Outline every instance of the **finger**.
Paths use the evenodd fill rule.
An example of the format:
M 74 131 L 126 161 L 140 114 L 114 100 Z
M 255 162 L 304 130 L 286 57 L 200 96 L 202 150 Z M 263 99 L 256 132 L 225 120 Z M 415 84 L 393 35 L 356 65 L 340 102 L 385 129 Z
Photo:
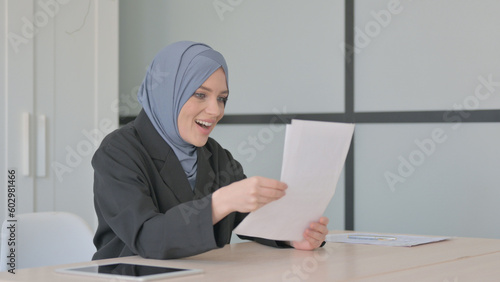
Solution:
M 317 222 L 313 222 L 312 224 L 311 222 L 309 229 L 310 229 L 317 232 L 321 233 L 325 235 L 328 234 L 329 230 L 328 230 L 327 226 Z
M 270 198 L 274 200 L 278 199 L 284 196 L 285 195 L 285 191 L 283 190 L 267 188 L 268 187 L 262 187 L 258 189 L 258 195 L 262 197 Z
M 254 195 L 247 200 L 250 202 L 256 204 L 255 209 L 252 210 L 255 210 L 269 203 L 279 199 L 284 195 L 284 191 L 278 191 L 274 190 L 276 191 L 266 191 L 265 193 Z M 273 190 L 271 189 L 266 189 L 269 190 Z
M 319 223 L 326 225 L 328 225 L 329 221 L 330 220 L 326 217 L 322 217 L 319 219 Z
M 263 177 L 259 177 L 259 185 L 262 187 L 264 187 L 273 189 L 284 190 L 288 187 L 286 183 L 273 179 Z
M 323 240 L 315 238 L 309 230 L 306 230 L 306 234 L 304 234 L 304 239 L 314 248 L 312 249 L 319 247 L 323 241 Z
M 277 200 L 282 197 L 275 198 L 277 197 L 271 197 L 259 196 L 258 198 L 257 196 L 257 201 L 261 206 Z
M 308 229 L 307 231 L 306 229 L 306 235 L 310 238 L 314 240 L 314 242 L 319 242 L 320 244 L 324 241 L 326 234 L 311 230 L 312 229 Z

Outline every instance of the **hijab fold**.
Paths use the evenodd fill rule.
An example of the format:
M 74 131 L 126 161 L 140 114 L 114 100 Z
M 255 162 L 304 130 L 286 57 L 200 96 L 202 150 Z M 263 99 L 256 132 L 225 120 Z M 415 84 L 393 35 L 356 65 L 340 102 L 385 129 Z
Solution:
M 182 41 L 168 45 L 156 55 L 149 68 L 138 92 L 138 99 L 148 117 L 159 134 L 172 149 L 178 158 L 190 184 L 193 190 L 196 182 L 197 164 L 197 151 L 195 146 L 183 140 L 179 133 L 177 122 L 178 116 L 185 103 L 213 72 L 222 67 L 226 76 L 226 83 L 228 76 L 226 62 L 221 54 L 205 44 L 188 41 Z

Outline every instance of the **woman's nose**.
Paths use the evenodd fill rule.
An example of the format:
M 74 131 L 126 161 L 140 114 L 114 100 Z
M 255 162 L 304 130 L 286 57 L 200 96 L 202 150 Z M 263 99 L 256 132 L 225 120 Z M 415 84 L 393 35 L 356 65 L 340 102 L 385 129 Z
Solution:
M 222 103 L 219 102 L 217 98 L 213 99 L 209 99 L 208 104 L 206 110 L 207 113 L 214 116 L 218 116 L 220 115 L 222 110 L 221 108 L 222 106 L 223 108 Z

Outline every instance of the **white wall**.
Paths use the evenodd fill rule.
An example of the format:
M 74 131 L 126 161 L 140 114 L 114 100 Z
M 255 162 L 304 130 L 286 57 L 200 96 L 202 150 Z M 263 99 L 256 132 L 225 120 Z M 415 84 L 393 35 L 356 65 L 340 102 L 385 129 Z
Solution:
M 468 96 L 473 95 L 476 87 L 481 83 L 479 77 L 487 77 L 491 74 L 496 75 L 495 81 L 499 81 L 498 52 L 500 45 L 500 38 L 497 34 L 500 27 L 500 21 L 496 15 L 500 8 L 500 2 L 492 0 L 469 1 L 465 0 L 453 1 L 415 1 L 407 0 L 399 1 L 378 0 L 374 1 L 355 1 L 355 25 L 361 32 L 357 33 L 358 51 L 355 61 L 356 92 L 355 111 L 396 111 L 447 110 L 452 109 L 455 104 L 459 104 Z M 500 95 L 493 95 L 477 105 L 471 104 L 473 109 L 500 109 Z M 380 22 L 378 30 L 374 22 Z M 387 4 L 399 2 L 398 6 Z
M 398 1 L 378 0 L 373 1 L 355 1 L 357 37 L 357 52 L 355 62 L 355 110 L 368 112 L 393 111 L 444 111 L 442 119 L 430 124 L 365 124 L 357 126 L 355 142 L 355 226 L 357 230 L 371 231 L 500 238 L 500 227 L 495 216 L 499 214 L 500 181 L 498 175 L 500 153 L 498 146 L 500 140 L 499 121 L 490 123 L 465 123 L 469 117 L 463 113 L 446 112 L 453 109 L 462 110 L 500 109 L 500 74 L 499 63 L 500 37 L 496 36 L 500 27 L 500 21 L 496 13 L 500 10 L 500 2 L 492 0 L 464 1 Z M 484 83 L 490 79 L 494 83 Z M 389 6 L 394 12 L 389 13 Z
M 404 125 L 400 124 L 358 125 L 355 140 L 356 152 L 355 229 L 364 231 L 475 237 L 500 238 L 500 225 L 496 223 L 500 209 L 498 203 L 500 196 L 500 182 L 498 178 L 498 169 L 500 165 L 500 151 L 498 147 L 500 136 L 500 125 L 496 123 L 470 123 L 461 125 L 446 123 Z M 394 183 L 386 179 L 388 174 L 396 175 L 402 181 Z
M 226 110 L 226 114 L 257 113 L 272 113 L 285 110 L 290 113 L 311 112 L 343 112 L 344 103 L 343 70 L 343 55 L 338 46 L 343 40 L 344 12 L 343 1 L 266 1 L 262 0 L 244 1 L 211 1 L 206 0 L 186 1 L 126 1 L 120 1 L 121 18 L 120 23 L 120 91 L 122 100 L 136 100 L 136 87 L 141 84 L 146 68 L 156 53 L 169 43 L 181 40 L 189 40 L 207 43 L 224 55 L 228 63 L 229 73 L 230 101 Z M 214 3 L 221 3 L 227 6 L 228 11 L 222 12 L 214 7 Z M 131 109 L 122 102 L 123 114 Z M 135 114 L 141 109 L 133 107 Z M 237 3 L 234 7 L 230 3 Z

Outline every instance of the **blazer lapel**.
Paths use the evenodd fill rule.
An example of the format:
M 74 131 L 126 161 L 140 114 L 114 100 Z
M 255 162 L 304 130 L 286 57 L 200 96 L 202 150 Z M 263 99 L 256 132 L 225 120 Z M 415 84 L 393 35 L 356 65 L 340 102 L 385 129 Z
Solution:
M 142 109 L 135 121 L 137 130 L 142 143 L 148 152 L 153 161 L 158 164 L 157 168 L 163 181 L 173 193 L 177 199 L 181 203 L 192 200 L 194 196 L 193 192 L 182 167 L 174 152 L 158 133 L 143 110 Z M 160 164 L 164 161 L 163 165 Z
M 184 171 L 179 161 L 174 152 L 170 149 L 166 159 L 163 167 L 160 172 L 160 174 L 165 184 L 171 189 L 173 193 L 176 197 L 181 203 L 193 200 L 194 194 L 188 181 Z
M 195 199 L 199 199 L 213 192 L 214 187 L 215 174 L 210 164 L 209 158 L 213 155 L 204 147 L 200 147 L 202 148 L 198 148 L 197 155 L 198 153 L 197 168 L 197 172 L 195 188 Z

